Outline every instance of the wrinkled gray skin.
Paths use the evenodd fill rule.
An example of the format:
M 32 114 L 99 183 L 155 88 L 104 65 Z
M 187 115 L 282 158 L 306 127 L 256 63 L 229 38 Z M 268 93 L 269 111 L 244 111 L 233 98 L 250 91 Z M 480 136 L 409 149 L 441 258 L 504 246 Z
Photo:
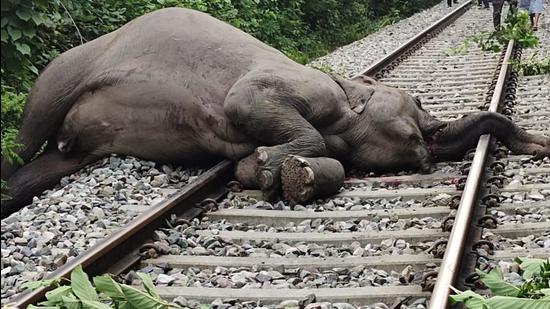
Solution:
M 21 167 L 2 162 L 2 179 L 7 179 L 13 199 L 2 204 L 2 215 L 5 216 L 31 201 L 32 196 L 54 186 L 62 176 L 72 173 L 106 155 L 112 153 L 171 163 L 197 164 L 227 158 L 239 161 L 236 177 L 251 186 L 259 185 L 268 198 L 274 198 L 280 189 L 280 164 L 289 153 L 309 157 L 330 157 L 338 159 L 348 167 L 379 171 L 414 169 L 429 172 L 431 162 L 461 157 L 465 151 L 475 145 L 480 134 L 493 133 L 513 151 L 541 156 L 549 154 L 550 139 L 527 134 L 501 115 L 484 112 L 450 123 L 438 121 L 422 109 L 419 101 L 401 90 L 385 86 L 367 77 L 352 81 L 329 75 L 293 62 L 281 53 L 243 32 L 208 15 L 191 10 L 171 8 L 150 13 L 134 20 L 116 31 L 65 52 L 51 63 L 38 78 L 27 101 L 18 141 L 26 147 L 19 153 L 26 163 Z M 43 154 L 30 161 L 46 140 L 49 145 Z

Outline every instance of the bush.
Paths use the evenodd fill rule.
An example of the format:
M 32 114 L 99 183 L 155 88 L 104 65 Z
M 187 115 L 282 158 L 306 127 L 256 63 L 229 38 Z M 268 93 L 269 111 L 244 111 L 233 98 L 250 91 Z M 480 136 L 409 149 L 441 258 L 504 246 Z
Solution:
M 16 153 L 22 145 L 16 143 L 15 138 L 17 134 L 17 130 L 22 114 L 22 109 L 26 96 L 26 94 L 16 93 L 13 88 L 6 85 L 1 85 L 1 115 L 2 113 L 1 122 L 1 157 L 10 163 L 15 161 L 20 162 L 22 161 Z M 4 181 L 1 182 L 2 193 L 4 188 L 5 190 L 6 185 Z M 4 200 L 10 198 L 2 194 L 1 199 Z
M 18 157 L 15 152 L 21 146 L 15 143 L 15 138 L 22 113 L 22 109 L 26 96 L 25 94 L 15 92 L 13 88 L 2 84 L 1 89 L 1 135 L 2 142 L 1 151 L 2 157 L 11 162 L 16 161 L 20 161 L 19 157 Z
M 58 54 L 75 46 L 116 29 L 133 18 L 163 7 L 187 7 L 208 13 L 241 29 L 280 50 L 298 62 L 305 63 L 337 47 L 358 39 L 382 25 L 392 22 L 438 2 L 434 0 L 407 1 L 401 0 L 382 1 L 368 0 L 170 0 L 130 0 L 124 1 L 112 0 L 90 1 L 66 0 L 3 0 L 1 14 L 2 84 L 7 84 L 19 91 L 28 90 L 39 71 Z
M 514 260 L 519 266 L 521 270 L 523 282 L 520 286 L 516 286 L 509 283 L 503 279 L 503 275 L 498 266 L 487 273 L 477 269 L 476 272 L 482 283 L 495 295 L 489 298 L 469 290 L 461 292 L 453 288 L 457 294 L 449 296 L 450 304 L 463 303 L 467 308 L 474 309 L 483 309 L 520 308 L 527 309 L 550 308 L 550 259 L 518 258 Z

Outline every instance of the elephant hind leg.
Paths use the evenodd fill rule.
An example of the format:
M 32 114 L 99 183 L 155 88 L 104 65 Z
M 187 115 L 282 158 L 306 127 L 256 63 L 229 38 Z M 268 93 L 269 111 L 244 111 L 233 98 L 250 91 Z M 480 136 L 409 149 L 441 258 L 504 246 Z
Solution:
M 45 190 L 53 188 L 59 182 L 62 177 L 73 173 L 85 166 L 96 161 L 102 157 L 101 155 L 79 154 L 65 154 L 60 152 L 54 142 L 47 150 L 37 158 L 19 169 L 10 177 L 7 183 L 8 187 L 7 192 L 2 192 L 11 198 L 2 202 L 1 209 L 1 214 L 2 218 L 6 217 L 32 202 L 32 198 L 40 194 Z

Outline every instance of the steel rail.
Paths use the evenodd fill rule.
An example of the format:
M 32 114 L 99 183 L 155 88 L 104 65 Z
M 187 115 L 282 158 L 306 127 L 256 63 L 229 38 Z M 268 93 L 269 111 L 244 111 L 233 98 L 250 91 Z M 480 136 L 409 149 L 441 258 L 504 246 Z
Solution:
M 180 215 L 185 214 L 192 217 L 199 215 L 204 209 L 195 206 L 206 198 L 218 199 L 227 193 L 225 185 L 233 175 L 233 163 L 226 160 L 219 163 L 201 175 L 193 182 L 187 185 L 179 191 L 151 208 L 151 210 L 140 215 L 125 226 L 90 248 L 83 254 L 78 256 L 47 276 L 46 278 L 53 278 L 60 277 L 69 278 L 72 271 L 76 266 L 81 265 L 87 274 L 91 276 L 98 275 L 105 273 L 119 274 L 126 270 L 140 260 L 139 248 L 152 238 L 154 230 L 165 225 L 165 218 L 172 214 Z M 28 293 L 24 293 L 8 305 L 18 308 L 24 308 L 41 300 L 50 289 L 45 287 Z
M 450 293 L 450 288 L 456 278 L 459 271 L 460 263 L 464 245 L 466 240 L 472 212 L 475 206 L 478 189 L 480 185 L 481 178 L 490 143 L 491 135 L 487 134 L 480 137 L 473 160 L 456 214 L 455 221 L 447 245 L 447 249 L 445 253 L 431 298 L 428 309 L 441 309 L 447 307 Z M 514 41 L 510 39 L 506 51 L 488 111 L 497 112 L 500 103 L 502 98 L 505 84 L 509 71 L 509 61 L 513 52 Z
M 447 26 L 467 11 L 471 4 L 470 0 L 466 2 L 425 29 L 406 42 L 366 69 L 352 77 L 352 79 L 363 75 L 374 77 L 378 73 L 382 72 L 382 70 L 393 62 L 397 60 L 404 54 L 430 35 L 434 33 L 437 29 Z

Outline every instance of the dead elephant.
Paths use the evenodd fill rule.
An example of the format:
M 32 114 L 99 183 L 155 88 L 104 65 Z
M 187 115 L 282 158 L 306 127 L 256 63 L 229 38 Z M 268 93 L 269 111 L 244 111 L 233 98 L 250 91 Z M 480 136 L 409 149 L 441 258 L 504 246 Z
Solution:
M 423 110 L 419 101 L 405 92 L 386 86 L 366 77 L 348 80 L 295 63 L 280 52 L 239 30 L 206 14 L 187 9 L 169 8 L 147 14 L 134 20 L 117 30 L 65 52 L 49 64 L 37 79 L 27 100 L 18 140 L 25 147 L 19 153 L 25 164 L 20 166 L 2 162 L 2 179 L 8 180 L 10 200 L 2 203 L 2 215 L 6 216 L 31 201 L 32 196 L 54 186 L 61 178 L 111 153 L 164 162 L 194 164 L 228 158 L 238 161 L 236 177 L 248 186 L 259 186 L 268 199 L 275 198 L 281 190 L 281 178 L 287 182 L 287 197 L 302 200 L 312 199 L 321 191 L 337 190 L 343 176 L 342 165 L 365 170 L 386 171 L 414 169 L 429 173 L 431 162 L 458 158 L 474 145 L 481 134 L 492 133 L 516 153 L 549 156 L 550 138 L 530 135 L 499 114 L 483 112 L 452 122 L 439 121 Z M 49 144 L 43 154 L 32 160 L 46 140 Z M 287 158 L 285 171 L 281 172 L 282 163 Z M 312 189 L 316 183 L 325 189 Z

